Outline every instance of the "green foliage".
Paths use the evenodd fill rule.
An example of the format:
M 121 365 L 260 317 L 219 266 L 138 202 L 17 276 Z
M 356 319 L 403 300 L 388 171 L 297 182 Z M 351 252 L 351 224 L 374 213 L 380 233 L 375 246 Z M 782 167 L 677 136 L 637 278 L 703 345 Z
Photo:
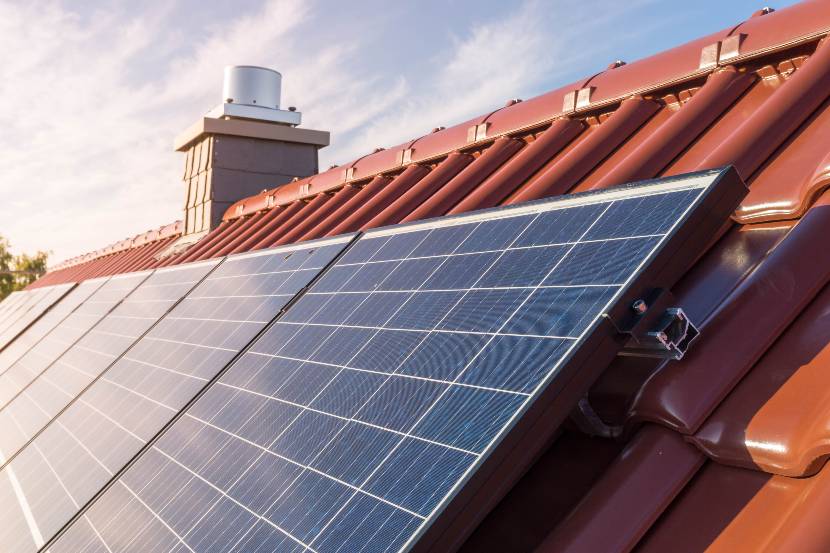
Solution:
M 15 255 L 11 253 L 9 241 L 0 235 L 0 301 L 14 291 L 23 289 L 46 272 L 48 253 L 39 251 L 32 255 L 23 254 Z

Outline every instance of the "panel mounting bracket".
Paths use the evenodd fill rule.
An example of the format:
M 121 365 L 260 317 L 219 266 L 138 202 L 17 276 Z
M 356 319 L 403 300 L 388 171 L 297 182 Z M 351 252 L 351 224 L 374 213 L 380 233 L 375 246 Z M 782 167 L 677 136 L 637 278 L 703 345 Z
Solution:
M 644 298 L 638 299 L 632 303 L 629 316 L 623 320 L 615 320 L 609 315 L 604 315 L 620 334 L 627 336 L 627 340 L 619 355 L 681 360 L 688 350 L 689 345 L 698 337 L 700 332 L 681 307 L 677 307 L 673 295 L 667 290 L 657 289 Z

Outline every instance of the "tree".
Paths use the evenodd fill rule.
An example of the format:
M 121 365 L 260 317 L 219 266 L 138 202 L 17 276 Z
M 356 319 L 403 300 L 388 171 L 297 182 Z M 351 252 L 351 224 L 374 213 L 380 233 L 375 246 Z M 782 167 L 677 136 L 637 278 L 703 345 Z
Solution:
M 0 301 L 12 292 L 24 288 L 46 272 L 48 257 L 48 253 L 39 251 L 32 255 L 24 254 L 15 255 L 10 252 L 11 245 L 7 239 L 0 235 Z

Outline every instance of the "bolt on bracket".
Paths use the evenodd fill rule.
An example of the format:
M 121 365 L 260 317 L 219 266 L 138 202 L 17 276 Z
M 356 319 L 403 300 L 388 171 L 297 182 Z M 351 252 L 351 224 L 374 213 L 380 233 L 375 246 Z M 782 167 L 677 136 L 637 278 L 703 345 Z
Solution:
M 648 299 L 638 299 L 631 304 L 629 314 L 620 321 L 616 321 L 606 314 L 606 316 L 618 333 L 629 336 L 619 355 L 624 356 L 637 356 L 679 360 L 683 358 L 690 345 L 700 334 L 699 330 L 690 320 L 682 308 L 672 305 L 675 300 L 672 294 L 665 290 L 654 290 Z

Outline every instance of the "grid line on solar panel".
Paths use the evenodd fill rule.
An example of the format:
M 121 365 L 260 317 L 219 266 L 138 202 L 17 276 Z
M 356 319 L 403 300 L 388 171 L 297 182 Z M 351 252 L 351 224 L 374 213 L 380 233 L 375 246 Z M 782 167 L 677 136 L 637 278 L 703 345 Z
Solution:
M 46 369 L 20 388 L 13 398 L 0 410 L 0 429 L 11 420 L 17 429 L 16 433 L 6 432 L 0 440 L 0 448 L 10 460 L 97 378 L 107 370 L 109 366 L 123 354 L 190 290 L 216 266 L 218 259 L 201 263 L 185 265 L 149 273 L 139 273 L 130 278 L 140 282 L 122 301 Z M 117 327 L 121 332 L 104 330 Z M 123 317 L 124 313 L 137 315 Z M 166 282 L 175 277 L 174 283 Z
M 0 328 L 4 328 L 12 323 L 15 319 L 23 314 L 36 303 L 46 292 L 46 288 L 37 288 L 39 289 L 21 291 L 13 293 L 11 299 L 4 310 L 0 319 Z
M 43 333 L 29 349 L 23 352 L 0 373 L 0 406 L 6 405 L 9 400 L 10 389 L 21 387 L 21 382 L 25 382 L 47 368 L 113 308 L 114 308 L 127 292 L 122 284 L 133 282 L 133 277 L 125 277 L 115 280 L 108 277 L 93 279 L 82 284 L 77 289 L 83 290 L 85 297 L 76 298 L 83 300 L 73 305 L 66 303 L 71 312 L 56 311 L 56 317 L 60 321 L 47 321 L 48 328 L 40 328 L 30 329 Z M 100 295 L 103 299 L 97 299 Z
M 34 304 L 5 328 L 0 333 L 0 352 L 8 347 L 15 339 L 49 310 L 66 295 L 75 286 L 75 282 L 65 284 L 42 288 L 42 291 Z
M 16 307 L 8 312 L 0 321 L 0 346 L 2 346 L 6 332 L 17 324 L 20 319 L 24 318 L 29 311 L 42 299 L 46 289 L 37 289 L 33 291 L 25 292 L 23 299 Z
M 11 316 L 19 315 L 24 312 L 37 302 L 40 297 L 44 294 L 46 288 L 40 288 L 33 290 L 29 290 L 21 292 L 18 301 L 6 312 Z M 9 319 L 7 318 L 0 320 L 0 328 L 6 327 L 9 323 Z
M 0 306 L 0 316 L 3 316 L 7 313 L 14 309 L 23 298 L 26 295 L 27 291 L 14 291 L 4 298 Z
M 168 429 L 168 431 L 121 478 L 145 483 L 140 492 L 152 488 L 155 480 L 167 478 L 170 475 L 156 468 L 157 463 L 152 462 L 153 456 L 170 457 L 177 464 L 206 481 L 223 493 L 226 498 L 234 494 L 239 499 L 240 488 L 245 499 L 257 509 L 249 509 L 256 513 L 258 518 L 250 521 L 249 528 L 236 543 L 245 544 L 248 536 L 259 536 L 264 524 L 279 530 L 294 542 L 310 546 L 311 550 L 331 548 L 341 528 L 347 524 L 340 524 L 328 532 L 328 535 L 323 536 L 342 514 L 342 519 L 356 521 L 349 517 L 356 512 L 365 514 L 364 521 L 352 526 L 358 528 L 379 507 L 372 507 L 364 502 L 366 499 L 375 501 L 373 496 L 381 497 L 384 500 L 375 502 L 391 507 L 393 504 L 402 507 L 395 512 L 408 514 L 407 511 L 417 513 L 416 520 L 430 519 L 446 496 L 416 498 L 418 501 L 413 502 L 413 496 L 397 496 L 389 491 L 395 492 L 395 484 L 393 480 L 391 488 L 389 485 L 389 466 L 397 466 L 396 476 L 414 469 L 412 462 L 408 466 L 389 464 L 387 467 L 384 463 L 396 454 L 396 451 L 412 449 L 412 442 L 429 443 L 429 447 L 455 452 L 467 456 L 460 466 L 453 466 L 451 458 L 439 456 L 438 461 L 443 464 L 443 470 L 451 476 L 445 477 L 442 493 L 447 492 L 449 484 L 461 482 L 474 465 L 475 459 L 480 458 L 493 442 L 488 445 L 486 439 L 478 439 L 470 442 L 472 449 L 465 449 L 456 447 L 460 444 L 467 445 L 463 439 L 459 442 L 458 435 L 443 435 L 439 431 L 434 440 L 417 440 L 431 434 L 422 430 L 431 430 L 434 435 L 436 428 L 428 425 L 418 431 L 418 427 L 434 413 L 433 407 L 438 406 L 442 399 L 456 392 L 449 386 L 426 397 L 429 407 L 409 414 L 409 420 L 383 426 L 359 416 L 363 409 L 372 402 L 372 398 L 380 395 L 383 384 L 368 387 L 368 392 L 361 397 L 352 414 L 347 417 L 335 411 L 338 402 L 328 404 L 329 412 L 314 403 L 324 396 L 327 389 L 342 392 L 343 388 L 337 389 L 336 378 L 349 371 L 348 365 L 361 355 L 361 351 L 373 342 L 364 335 L 349 340 L 345 331 L 370 330 L 380 334 L 381 332 L 398 332 L 399 325 L 362 325 L 368 329 L 340 323 L 310 325 L 309 324 L 291 324 L 292 315 L 310 322 L 319 313 L 328 316 L 333 312 L 346 321 L 368 301 L 368 295 L 351 307 L 346 314 L 342 308 L 330 300 L 325 304 L 319 303 L 319 296 L 314 290 L 326 289 L 328 280 L 337 284 L 329 287 L 332 298 L 343 293 L 357 273 L 354 272 L 341 278 L 346 265 L 366 267 L 373 262 L 350 263 L 349 260 L 360 257 L 361 249 L 366 250 L 367 237 L 358 241 L 345 254 L 338 263 L 332 266 L 306 295 L 303 295 L 290 310 L 267 331 L 188 411 L 187 413 Z M 513 323 L 515 331 L 537 328 L 549 331 L 555 327 L 540 327 L 537 324 L 545 312 L 536 313 L 540 317 L 536 321 L 518 320 L 515 317 L 520 311 L 532 311 L 532 309 L 523 309 L 534 296 L 529 292 L 519 299 L 507 303 L 507 313 L 501 320 L 481 321 L 481 315 L 487 312 L 475 313 L 465 320 L 456 318 L 452 325 L 439 329 L 438 326 L 450 320 L 464 301 L 464 295 L 476 290 L 470 286 L 456 288 L 454 292 L 462 291 L 443 305 L 441 316 L 431 318 L 429 328 L 406 328 L 406 332 L 416 334 L 418 331 L 431 336 L 479 336 L 492 343 L 496 338 L 503 338 L 498 334 Z M 384 431 L 395 436 L 394 446 L 381 448 L 383 461 L 369 470 L 350 471 L 355 465 L 347 463 L 346 467 L 337 467 L 337 462 L 332 465 L 330 456 L 328 460 L 328 472 L 315 465 L 318 460 L 337 448 L 332 448 L 340 434 L 348 434 L 352 439 L 361 432 L 359 428 L 368 428 L 374 430 L 389 429 Z M 245 486 L 236 487 L 251 474 L 258 471 L 264 476 L 260 465 L 276 462 L 275 459 L 303 470 L 287 485 L 278 486 L 279 496 L 268 498 L 268 501 L 257 500 L 255 492 L 250 487 L 264 484 L 256 478 L 249 479 L 247 492 Z M 307 499 L 306 510 L 314 511 L 319 505 L 312 497 L 325 495 L 334 488 L 331 486 L 347 488 L 344 495 L 333 492 L 335 497 L 332 501 L 338 508 L 325 512 L 323 518 L 312 524 L 313 536 L 307 526 L 303 531 L 303 522 L 296 512 L 286 511 L 284 506 L 296 491 L 305 489 L 308 493 L 300 496 Z M 414 239 L 407 249 L 411 255 L 397 258 L 399 263 L 381 278 L 368 276 L 368 282 L 372 283 L 371 294 L 382 294 L 384 292 L 381 288 L 386 279 L 395 274 L 396 267 L 414 258 L 442 257 L 443 264 L 449 256 L 416 256 L 416 250 L 424 242 L 425 235 L 418 240 Z M 403 545 L 403 539 L 416 534 L 415 526 L 396 517 L 394 512 L 385 511 L 385 522 L 395 519 L 396 523 L 390 525 L 398 530 L 384 535 L 387 544 L 393 544 L 395 548 Z M 372 376 L 385 376 L 387 382 L 394 377 L 404 379 L 412 375 L 397 374 L 405 369 L 405 361 L 416 353 L 418 346 L 405 348 L 406 356 L 403 359 L 387 359 L 394 368 L 388 372 L 367 370 L 362 374 L 372 374 Z M 275 446 L 291 431 L 292 426 L 300 417 L 311 413 L 304 433 L 292 437 L 293 450 L 286 450 Z M 542 263 L 541 277 L 532 285 L 513 288 L 544 292 L 543 284 L 565 258 L 565 254 L 555 258 L 551 265 L 546 266 Z M 347 360 L 341 364 L 319 358 L 318 353 L 331 355 L 332 352 L 325 352 L 327 340 L 336 333 L 341 332 L 339 345 L 344 346 L 337 353 Z M 281 354 L 286 349 L 292 348 L 300 330 L 292 329 L 292 326 L 313 330 L 308 333 L 307 342 L 294 349 L 305 354 L 304 357 Z M 452 380 L 457 385 L 473 365 L 475 359 L 454 359 L 461 370 L 452 375 Z M 405 309 L 405 304 L 394 305 L 385 311 L 373 308 L 373 315 L 381 315 L 388 323 Z M 577 337 L 589 328 L 592 321 L 572 321 L 570 332 L 564 333 L 565 336 Z M 439 265 L 425 272 L 412 271 L 415 276 L 400 273 L 397 275 L 405 280 L 408 276 L 425 283 L 438 271 Z M 149 502 L 146 505 L 156 519 L 163 520 L 166 506 L 179 501 L 175 495 L 168 497 L 167 503 L 155 511 Z M 481 271 L 475 273 L 477 283 L 487 276 L 498 272 L 488 272 L 498 264 L 498 260 L 490 260 L 489 265 L 480 265 Z M 526 385 L 529 391 L 520 394 L 522 398 L 530 397 L 543 383 L 542 374 Z M 637 247 L 628 252 L 640 254 L 636 259 L 642 265 L 650 252 L 657 248 L 656 240 L 652 248 Z M 581 236 L 584 239 L 593 229 L 598 234 L 609 229 L 596 229 L 595 225 L 605 222 L 598 216 L 590 220 L 590 228 L 584 229 Z M 269 366 L 267 359 L 279 359 L 280 361 L 304 362 L 302 372 L 298 366 Z M 585 248 L 580 249 L 580 260 L 590 259 L 591 244 L 606 243 L 609 241 L 591 240 Z M 324 373 L 321 382 L 314 381 L 314 372 L 324 368 L 342 369 L 339 373 Z M 484 326 L 488 331 L 480 331 L 479 334 L 469 334 L 463 324 L 473 323 Z M 324 418 L 337 421 L 347 420 L 356 424 L 351 426 L 342 425 L 326 431 L 333 423 L 316 416 L 325 413 Z M 228 467 L 222 453 L 234 452 L 233 462 L 238 465 L 244 459 L 248 459 L 241 467 Z M 611 268 L 627 275 L 637 273 L 638 268 L 626 265 Z M 613 300 L 611 295 L 601 296 L 592 303 L 595 309 Z M 313 474 L 331 482 L 321 488 L 319 482 L 310 481 L 306 474 Z M 359 490 L 372 481 L 379 471 L 383 472 L 365 492 L 355 491 L 352 494 L 347 491 L 356 486 Z M 268 409 L 276 409 L 273 405 L 278 404 L 296 409 L 292 413 L 289 409 L 281 414 L 275 411 L 272 414 Z M 645 236 L 662 237 L 665 233 L 632 233 L 627 239 Z M 590 240 L 570 241 L 569 254 Z M 99 514 L 94 503 L 87 518 L 90 525 Z M 522 233 L 530 229 L 544 234 L 544 227 L 533 228 L 533 221 L 524 225 Z M 476 241 L 470 232 L 454 249 L 458 250 L 463 244 Z M 67 544 L 71 550 L 72 539 L 66 534 L 55 545 Z M 579 269 L 568 268 L 567 279 L 579 276 Z M 229 475 L 216 473 L 219 469 L 210 467 L 211 462 L 220 465 Z M 502 245 L 500 256 L 514 255 L 510 249 Z M 487 350 L 478 342 L 475 355 L 478 356 Z M 395 410 L 407 410 L 406 403 L 396 402 Z M 370 256 L 376 256 L 385 246 L 383 243 L 374 249 Z M 486 233 L 488 242 L 499 239 L 492 232 Z M 407 433 L 399 429 L 408 428 L 410 438 L 398 439 L 400 435 Z M 293 402 L 286 399 L 286 391 L 299 398 Z M 261 393 L 257 388 L 272 387 L 271 393 Z M 606 270 L 608 266 L 594 264 L 591 269 Z M 255 449 L 256 454 L 246 453 L 242 445 Z M 307 452 L 309 441 L 314 442 L 316 433 L 319 442 L 311 445 L 311 452 Z M 362 452 L 352 449 L 350 452 L 353 457 L 360 457 Z M 508 338 L 516 336 L 528 337 L 520 332 L 511 332 Z M 491 422 L 508 425 L 506 417 Z M 513 416 L 520 411 L 516 404 L 511 405 Z M 452 357 L 457 353 L 448 349 L 440 350 Z M 221 487 L 210 480 L 213 477 L 222 481 Z M 453 416 L 453 410 L 442 409 L 445 415 Z M 340 476 L 330 473 L 337 470 L 347 470 Z M 413 295 L 421 291 L 412 287 L 402 287 L 404 290 L 415 290 Z M 417 234 L 417 229 L 408 228 L 408 235 Z M 222 439 L 216 438 L 216 434 L 209 434 L 208 430 L 225 436 Z M 208 518 L 211 506 L 200 515 Z M 107 493 L 101 496 L 101 504 L 106 504 Z M 188 534 L 175 534 L 180 541 L 182 537 L 188 539 Z M 602 212 L 610 210 L 613 204 L 607 203 Z M 516 392 L 515 389 L 501 388 L 501 392 Z M 576 339 L 565 342 L 569 350 Z M 247 404 L 253 397 L 263 402 Z M 684 214 L 669 210 L 678 219 Z M 342 395 L 339 398 L 341 408 L 344 400 L 350 399 Z M 452 226 L 445 222 L 432 228 Z M 358 443 L 363 447 L 371 445 L 364 440 Z M 268 428 L 281 429 L 268 435 Z M 564 351 L 558 351 L 558 360 L 564 357 Z M 513 234 L 513 246 L 520 237 Z M 522 278 L 521 274 L 512 274 L 511 278 Z M 346 544 L 351 537 L 341 535 Z M 686 204 L 675 197 L 681 208 Z M 464 408 L 464 401 L 453 406 Z M 532 231 L 527 239 L 536 239 Z M 307 389 L 297 389 L 300 382 Z M 189 531 L 195 531 L 196 526 L 191 524 Z M 311 395 L 302 397 L 311 388 Z M 379 260 L 377 266 L 390 258 Z M 453 290 L 452 288 L 437 288 L 437 290 Z M 531 335 L 548 337 L 544 333 Z M 276 354 L 259 350 L 274 350 Z M 379 450 L 373 450 L 373 460 Z M 630 225 L 634 231 L 638 230 L 636 225 Z M 320 333 L 318 329 L 325 328 L 325 333 Z M 610 288 L 620 289 L 619 284 Z M 478 216 L 486 223 L 486 217 Z M 265 368 L 274 374 L 266 374 Z M 190 548 L 185 540 L 184 547 Z M 391 396 L 406 399 L 405 396 Z M 491 408 L 499 405 L 488 404 Z M 386 482 L 386 486 L 376 484 Z M 390 234 L 396 231 L 386 230 Z M 421 345 L 427 339 L 420 340 Z M 528 360 L 528 354 L 522 358 Z M 100 538 L 106 544 L 105 537 Z M 406 346 L 403 342 L 397 345 Z M 385 422 L 394 421 L 388 418 Z M 344 486 L 341 481 L 350 485 Z M 318 494 L 309 491 L 316 490 Z M 560 242 L 550 241 L 551 244 Z
M 77 513 L 76 505 L 83 505 L 90 499 L 171 419 L 264 328 L 266 324 L 339 253 L 352 236 L 348 236 L 228 258 L 134 346 L 89 387 L 5 467 L 42 467 L 37 478 L 22 481 L 22 492 L 42 497 L 50 496 L 50 504 L 34 510 L 34 519 L 43 535 L 52 536 Z M 3 526 L 16 524 L 17 512 L 0 513 L 0 535 Z M 9 550 L 32 551 L 24 540 L 14 543 Z M 58 471 L 54 478 L 44 478 L 46 462 Z M 217 314 L 222 314 L 229 321 L 244 321 L 216 327 L 214 321 L 223 321 Z M 80 466 L 86 467 L 90 474 L 77 475 Z M 264 270 L 277 266 L 286 270 Z M 202 323 L 195 327 L 193 319 L 199 319 Z M 168 349 L 158 344 L 171 344 Z

